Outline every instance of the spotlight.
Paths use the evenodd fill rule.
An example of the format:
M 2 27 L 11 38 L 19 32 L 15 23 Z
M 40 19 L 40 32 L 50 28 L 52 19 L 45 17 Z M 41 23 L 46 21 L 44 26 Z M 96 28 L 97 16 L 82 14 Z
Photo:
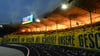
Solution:
M 61 8 L 64 9 L 68 8 L 67 7 L 67 5 L 66 4 L 62 4 Z
M 40 22 L 40 19 L 35 19 L 36 22 Z

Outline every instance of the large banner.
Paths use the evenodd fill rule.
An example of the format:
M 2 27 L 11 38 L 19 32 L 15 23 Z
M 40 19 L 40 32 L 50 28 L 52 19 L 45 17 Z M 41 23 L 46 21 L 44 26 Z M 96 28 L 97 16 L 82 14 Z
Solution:
M 8 43 L 37 43 L 44 44 L 57 45 L 71 47 L 83 48 L 88 49 L 96 50 L 100 50 L 100 30 L 97 29 L 100 28 L 100 26 L 92 28 L 91 27 L 84 29 L 82 28 L 68 31 L 64 32 L 60 32 L 48 34 L 43 34 L 29 35 L 8 35 L 4 36 L 3 42 Z
M 0 36 L 0 43 L 2 43 L 2 38 Z

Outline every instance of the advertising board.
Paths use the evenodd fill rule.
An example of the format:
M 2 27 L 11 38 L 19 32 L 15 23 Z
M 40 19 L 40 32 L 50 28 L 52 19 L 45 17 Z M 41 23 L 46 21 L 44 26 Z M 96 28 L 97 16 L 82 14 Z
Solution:
M 25 24 L 33 22 L 33 15 L 29 15 L 29 16 L 23 18 L 22 24 Z

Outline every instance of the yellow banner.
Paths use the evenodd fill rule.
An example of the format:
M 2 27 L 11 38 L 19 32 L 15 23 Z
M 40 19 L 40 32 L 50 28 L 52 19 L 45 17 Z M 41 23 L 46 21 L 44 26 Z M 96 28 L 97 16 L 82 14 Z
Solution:
M 2 38 L 0 36 L 0 43 L 2 43 Z
M 70 30 L 71 31 L 67 30 L 65 31 L 67 32 L 60 32 L 48 34 L 43 34 L 29 35 L 8 35 L 4 36 L 3 42 L 8 43 L 35 43 L 46 44 L 57 45 L 71 47 L 83 48 L 88 49 L 96 50 L 100 50 L 100 29 L 99 31 L 100 26 L 98 27 L 99 26 L 92 28 L 91 27 L 84 29 L 83 28 Z

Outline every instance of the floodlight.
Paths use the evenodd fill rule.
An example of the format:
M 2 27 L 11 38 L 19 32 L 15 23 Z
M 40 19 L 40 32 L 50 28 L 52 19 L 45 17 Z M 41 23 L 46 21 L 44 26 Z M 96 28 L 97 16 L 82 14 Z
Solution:
M 66 4 L 62 4 L 61 8 L 64 9 L 68 8 L 67 7 L 67 5 Z
M 0 28 L 4 27 L 2 26 L 4 25 L 0 25 Z
M 35 19 L 36 22 L 40 22 L 40 19 Z

